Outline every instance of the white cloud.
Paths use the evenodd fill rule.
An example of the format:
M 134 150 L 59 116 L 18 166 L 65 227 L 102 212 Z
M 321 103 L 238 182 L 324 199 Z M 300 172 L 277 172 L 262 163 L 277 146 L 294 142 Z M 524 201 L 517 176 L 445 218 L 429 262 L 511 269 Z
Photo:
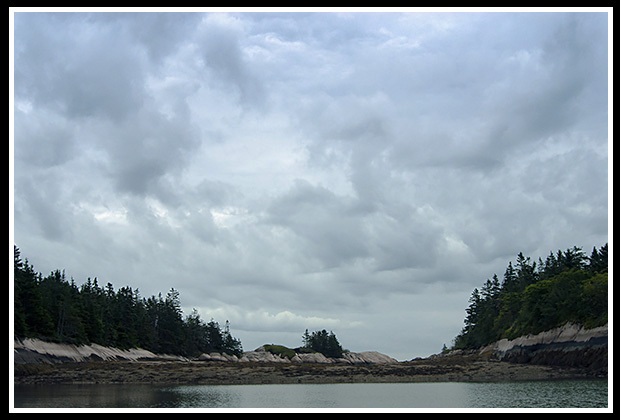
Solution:
M 339 319 L 314 316 L 307 316 L 296 314 L 288 310 L 272 313 L 266 310 L 247 311 L 245 308 L 232 305 L 226 305 L 221 307 L 213 308 L 208 307 L 202 308 L 197 308 L 199 313 L 209 314 L 217 319 L 229 320 L 236 330 L 255 332 L 257 331 L 270 332 L 291 332 L 301 334 L 306 329 L 312 330 L 321 329 L 347 328 L 361 325 L 361 322 L 347 322 Z

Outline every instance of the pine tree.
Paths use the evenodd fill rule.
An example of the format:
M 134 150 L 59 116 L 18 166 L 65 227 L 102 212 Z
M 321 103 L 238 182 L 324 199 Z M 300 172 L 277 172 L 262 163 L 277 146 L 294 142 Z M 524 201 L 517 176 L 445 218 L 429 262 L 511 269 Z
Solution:
M 20 250 L 14 245 L 14 329 L 14 334 L 18 337 L 22 338 L 29 337 L 47 337 L 53 328 L 52 322 L 43 304 L 43 297 L 40 287 L 41 276 L 36 273 L 33 266 L 29 264 L 27 258 L 22 262 Z
M 195 312 L 184 320 L 178 291 L 172 288 L 164 299 L 161 294 L 148 298 L 140 298 L 139 291 L 126 286 L 116 291 L 110 282 L 103 288 L 99 287 L 97 279 L 89 279 L 81 287 L 77 286 L 73 278 L 68 283 L 64 271 L 56 270 L 43 279 L 26 260 L 22 261 L 19 249 L 14 245 L 14 288 L 15 338 L 38 338 L 76 344 L 94 343 L 123 348 L 140 347 L 154 352 L 187 355 L 196 355 L 202 352 L 216 351 L 240 356 L 243 350 L 240 341 L 232 336 L 228 320 L 223 330 L 215 320 L 205 324 Z
M 163 353 L 177 354 L 182 353 L 182 344 L 184 341 L 183 323 L 178 290 L 177 292 L 173 287 L 166 296 L 165 300 L 159 302 L 161 306 L 158 333 L 158 339 L 160 348 Z
M 332 331 L 328 333 L 324 328 L 323 330 L 314 332 L 308 336 L 308 346 L 304 346 L 320 353 L 327 357 L 339 358 L 343 356 L 343 350 L 335 335 Z M 307 337 L 305 333 L 303 337 Z
M 104 323 L 103 318 L 105 305 L 103 291 L 99 288 L 96 277 L 93 282 L 89 276 L 86 283 L 81 287 L 80 292 L 83 304 L 83 310 L 82 319 L 88 343 L 93 343 L 104 344 Z
M 598 252 L 595 246 L 589 259 L 589 270 L 593 273 L 607 273 L 608 269 L 608 246 L 606 243 Z
M 517 279 L 517 275 L 515 271 L 511 261 L 509 261 L 508 265 L 504 274 L 504 277 L 502 287 L 505 292 L 515 292 L 518 290 Z
M 311 340 L 310 335 L 308 329 L 306 329 L 302 337 L 302 347 L 306 348 L 310 348 L 311 344 Z
M 579 323 L 590 328 L 604 324 L 607 320 L 607 244 L 598 251 L 595 246 L 589 259 L 577 246 L 563 251 L 551 252 L 544 262 L 539 258 L 538 267 L 521 253 L 517 255 L 516 269 L 509 261 L 501 287 L 497 287 L 499 281 L 496 276 L 484 284 L 481 291 L 475 288 L 469 301 L 463 328 L 454 341 L 454 348 L 475 348 L 488 344 L 501 338 L 513 339 L 520 335 L 533 334 L 562 325 L 567 322 Z
M 243 353 L 242 344 L 241 346 L 241 341 L 233 337 L 230 332 L 230 325 L 228 320 L 226 320 L 224 331 L 222 332 L 224 345 L 224 353 L 231 354 L 240 357 Z
M 529 285 L 537 281 L 536 263 L 530 263 L 530 257 L 525 257 L 521 251 L 517 257 L 517 265 L 516 269 L 517 277 L 517 282 L 519 291 L 523 290 Z

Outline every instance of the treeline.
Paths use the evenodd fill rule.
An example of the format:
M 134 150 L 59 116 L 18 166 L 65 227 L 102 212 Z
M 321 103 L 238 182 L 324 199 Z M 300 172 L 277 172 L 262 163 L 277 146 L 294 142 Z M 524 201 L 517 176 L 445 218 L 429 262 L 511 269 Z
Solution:
M 14 246 L 14 335 L 19 338 L 38 338 L 43 340 L 76 344 L 88 344 L 92 343 L 124 349 L 139 347 L 158 353 L 174 354 L 192 357 L 204 353 L 215 352 L 233 354 L 239 356 L 243 353 L 241 342 L 230 334 L 228 321 L 223 329 L 216 321 L 204 322 L 195 309 L 187 318 L 183 316 L 178 291 L 171 289 L 164 298 L 161 294 L 147 298 L 140 297 L 139 291 L 127 286 L 115 291 L 111 282 L 104 287 L 99 286 L 96 278 L 78 287 L 73 280 L 67 281 L 64 271 L 55 270 L 45 277 L 35 271 L 26 258 L 22 262 L 19 249 Z
M 333 332 L 331 330 L 329 333 L 325 330 L 314 331 L 313 333 L 309 333 L 307 329 L 306 330 L 302 337 L 302 346 L 301 350 L 307 349 L 321 353 L 326 357 L 339 358 L 343 357 L 343 349 L 341 345 Z
M 466 310 L 465 326 L 455 339 L 453 349 L 471 349 L 486 345 L 503 338 L 512 339 L 522 335 L 538 333 L 571 322 L 580 324 L 589 329 L 607 323 L 608 305 L 608 244 L 597 250 L 595 246 L 589 258 L 580 248 L 576 247 L 555 253 L 551 252 L 543 262 L 540 257 L 537 263 L 519 252 L 515 265 L 509 262 L 502 280 L 496 275 L 486 281 L 480 290 L 475 288 L 469 300 L 470 305 Z

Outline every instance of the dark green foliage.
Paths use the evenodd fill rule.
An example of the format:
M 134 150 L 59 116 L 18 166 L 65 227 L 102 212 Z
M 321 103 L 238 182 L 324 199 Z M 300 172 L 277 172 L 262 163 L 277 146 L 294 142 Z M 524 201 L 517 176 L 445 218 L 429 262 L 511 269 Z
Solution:
M 85 338 L 85 333 L 81 317 L 80 318 L 81 304 L 78 296 L 79 292 L 73 281 L 70 283 L 66 280 L 64 271 L 55 270 L 48 276 L 41 279 L 38 283 L 38 287 L 40 292 L 42 307 L 47 313 L 47 319 L 51 320 L 53 328 L 47 332 L 49 337 L 53 339 L 71 343 L 77 343 L 82 342 Z M 37 312 L 41 312 L 40 308 Z
M 607 244 L 598 250 L 594 248 L 589 258 L 577 247 L 549 255 L 544 262 L 540 258 L 537 264 L 519 252 L 515 268 L 510 261 L 501 284 L 496 276 L 486 282 L 481 290 L 474 289 L 469 301 L 470 305 L 466 310 L 465 326 L 454 342 L 454 348 L 465 349 L 477 348 L 503 338 L 511 339 L 526 334 L 535 334 L 571 322 L 590 328 L 602 325 L 607 322 L 608 301 L 607 296 Z
M 594 247 L 591 254 L 589 268 L 591 272 L 596 273 L 594 272 L 603 273 L 607 273 L 608 267 L 608 245 L 606 244 L 598 250 Z
M 311 334 L 310 335 L 306 329 L 302 339 L 304 348 L 307 348 L 320 353 L 327 357 L 339 358 L 343 356 L 343 350 L 334 333 L 330 331 L 329 334 L 326 330 L 316 331 Z
M 14 335 L 20 338 L 32 338 L 77 344 L 93 343 L 125 349 L 139 347 L 158 353 L 178 354 L 188 356 L 196 356 L 202 353 L 216 352 L 241 355 L 242 351 L 241 343 L 230 334 L 228 322 L 223 330 L 215 320 L 205 324 L 195 311 L 184 320 L 178 291 L 171 289 L 164 299 L 160 293 L 157 297 L 141 298 L 138 291 L 126 286 L 116 291 L 110 282 L 103 288 L 98 285 L 97 279 L 89 280 L 78 288 L 73 280 L 67 282 L 64 272 L 56 270 L 44 278 L 25 261 L 21 261 L 19 249 L 14 246 Z
M 200 318 L 195 308 L 190 316 L 187 317 L 185 322 L 186 328 L 186 343 L 188 354 L 194 356 L 204 353 L 214 352 L 231 354 L 240 357 L 243 352 L 241 342 L 230 334 L 228 320 L 223 330 L 220 327 L 218 323 L 213 320 L 205 324 Z
M 14 246 L 14 322 L 15 334 L 19 336 L 44 336 L 54 329 L 53 325 L 48 313 L 43 307 L 43 298 L 39 286 L 41 279 L 39 274 L 35 273 L 33 266 L 28 264 L 28 260 L 21 262 L 19 249 Z

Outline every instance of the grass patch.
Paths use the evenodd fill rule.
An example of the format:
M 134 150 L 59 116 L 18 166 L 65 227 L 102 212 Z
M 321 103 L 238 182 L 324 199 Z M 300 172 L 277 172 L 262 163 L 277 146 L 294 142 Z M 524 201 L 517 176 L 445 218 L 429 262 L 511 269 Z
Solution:
M 270 344 L 272 345 L 264 345 L 265 350 L 275 355 L 276 355 L 290 359 L 294 357 L 297 354 L 294 350 L 284 346 L 280 345 L 276 345 Z

